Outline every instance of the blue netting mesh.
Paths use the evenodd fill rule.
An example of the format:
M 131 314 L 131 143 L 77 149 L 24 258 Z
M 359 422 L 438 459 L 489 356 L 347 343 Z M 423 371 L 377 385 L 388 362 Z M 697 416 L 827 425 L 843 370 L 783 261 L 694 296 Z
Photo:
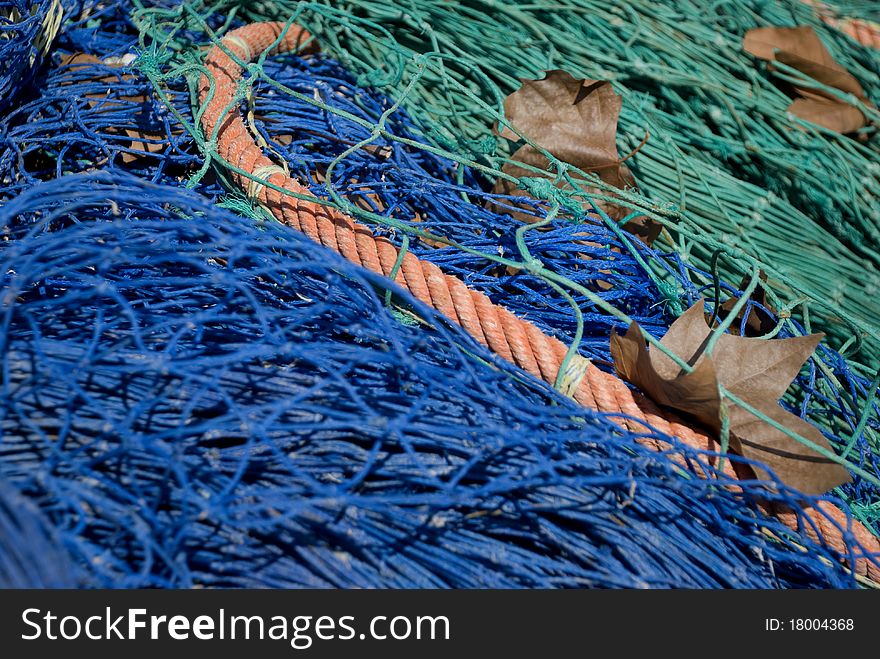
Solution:
M 57 27 L 61 9 L 58 0 L 0 0 L 0 110 L 9 106 L 21 90 L 25 88 L 35 70 L 39 66 Z
M 71 560 L 60 542 L 54 529 L 33 502 L 7 484 L 0 482 L 0 588 L 69 588 L 88 584 L 76 578 L 80 571 Z
M 42 75 L 39 81 L 40 92 L 36 97 L 12 109 L 5 118 L 0 129 L 0 179 L 5 183 L 3 195 L 12 195 L 33 182 L 73 172 L 97 168 L 123 168 L 141 173 L 145 178 L 178 183 L 185 176 L 186 167 L 196 162 L 191 143 L 175 120 L 153 99 L 151 83 L 132 71 L 128 65 L 133 61 L 133 36 L 123 33 L 117 40 L 115 31 L 97 33 L 103 37 L 100 49 L 89 48 L 88 43 L 77 42 L 66 32 L 55 52 L 57 65 Z M 185 92 L 174 96 L 183 109 L 189 101 Z M 86 34 L 94 39 L 97 31 L 86 29 Z

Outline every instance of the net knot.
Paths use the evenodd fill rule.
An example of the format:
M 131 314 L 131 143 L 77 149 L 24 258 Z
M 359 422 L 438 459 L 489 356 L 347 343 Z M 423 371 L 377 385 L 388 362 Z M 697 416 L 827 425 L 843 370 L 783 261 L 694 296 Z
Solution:
M 247 194 L 248 198 L 253 201 L 257 199 L 264 188 L 270 177 L 276 174 L 288 175 L 287 170 L 281 166 L 272 164 L 255 168 L 252 173 L 252 177 L 248 185 Z
M 159 79 L 163 77 L 163 68 L 170 56 L 168 54 L 164 58 L 155 48 L 151 48 L 138 51 L 136 59 L 132 64 L 132 68 L 138 71 L 148 78 Z
M 403 71 L 402 67 L 396 67 L 396 70 L 385 70 L 378 68 L 362 73 L 357 77 L 356 82 L 357 86 L 379 88 L 399 85 L 402 79 Z
M 584 208 L 565 191 L 556 186 L 551 179 L 541 177 L 522 177 L 518 179 L 518 186 L 535 198 L 541 199 L 555 203 L 575 217 L 579 218 L 585 215 Z
M 561 368 L 556 387 L 558 391 L 569 398 L 573 398 L 580 386 L 591 364 L 590 360 L 578 354 L 574 354 Z
M 662 299 L 662 303 L 665 304 L 669 312 L 675 317 L 680 316 L 684 311 L 681 301 L 681 292 L 680 288 L 673 284 L 663 281 L 657 281 L 657 287 Z

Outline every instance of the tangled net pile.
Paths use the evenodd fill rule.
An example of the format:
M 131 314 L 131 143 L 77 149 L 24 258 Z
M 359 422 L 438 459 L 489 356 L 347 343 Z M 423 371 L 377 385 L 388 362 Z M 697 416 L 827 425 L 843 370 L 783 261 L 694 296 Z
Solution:
M 607 370 L 609 333 L 633 320 L 657 337 L 699 296 L 738 297 L 733 281 L 764 268 L 780 337 L 822 327 L 830 336 L 789 393 L 785 403 L 823 430 L 854 478 L 834 494 L 867 532 L 880 532 L 880 472 L 873 298 L 868 296 L 874 256 L 861 251 L 875 232 L 877 180 L 868 166 L 864 196 L 779 172 L 806 155 L 848 169 L 864 163 L 878 147 L 812 132 L 784 152 L 774 136 L 783 98 L 756 72 L 766 106 L 745 121 L 767 151 L 755 153 L 737 127 L 717 122 L 713 96 L 739 93 L 725 83 L 684 100 L 674 87 L 696 82 L 683 74 L 658 92 L 656 62 L 625 79 L 620 152 L 653 135 L 633 161 L 643 191 L 625 193 L 627 205 L 664 223 L 671 243 L 651 250 L 601 214 L 548 191 L 530 205 L 539 225 L 520 225 L 508 215 L 512 200 L 488 192 L 506 157 L 490 131 L 514 78 L 561 65 L 582 74 L 563 29 L 598 31 L 621 47 L 641 20 L 652 24 L 626 45 L 619 62 L 644 57 L 639 38 L 650 38 L 691 4 L 632 3 L 623 25 L 586 1 L 555 11 L 478 2 L 457 5 L 421 0 L 399 8 L 356 0 L 343 11 L 318 2 L 69 2 L 51 57 L 0 120 L 2 329 L 0 333 L 0 480 L 13 488 L 2 499 L 29 501 L 23 522 L 0 514 L 0 547 L 48 547 L 62 557 L 51 565 L 1 564 L 0 579 L 6 584 L 116 586 L 560 587 L 849 587 L 863 579 L 866 547 L 849 520 L 832 519 L 845 547 L 831 545 L 814 524 L 822 505 L 777 483 L 736 480 L 715 458 L 649 428 L 624 430 L 619 416 L 588 410 L 496 356 L 392 281 L 350 263 L 274 219 L 234 184 L 243 177 L 251 191 L 272 183 L 220 158 L 215 135 L 204 133 L 198 87 L 206 45 L 242 23 L 272 19 L 301 23 L 315 32 L 322 54 L 258 58 L 237 100 L 259 145 L 317 197 L 372 226 L 374 233 L 459 279 Z M 838 263 L 835 280 L 794 269 L 780 246 L 781 219 L 794 217 L 816 244 L 815 263 Z M 758 212 L 767 233 L 750 232 L 748 244 L 727 245 L 731 218 Z M 535 40 L 513 49 L 496 31 L 513 17 Z M 866 89 L 877 78 L 877 56 L 851 46 Z M 762 20 L 763 3 L 728 2 L 753 9 L 751 26 Z M 681 121 L 706 127 L 680 135 Z M 766 510 L 787 510 L 788 521 L 765 515 Z M 841 286 L 842 297 L 831 302 L 828 285 Z M 731 34 L 734 14 L 718 11 Z M 847 38 L 817 26 L 835 44 Z
M 25 86 L 46 52 L 59 26 L 62 16 L 62 9 L 58 0 L 0 0 L 0 109 L 8 107 L 14 100 L 19 91 Z

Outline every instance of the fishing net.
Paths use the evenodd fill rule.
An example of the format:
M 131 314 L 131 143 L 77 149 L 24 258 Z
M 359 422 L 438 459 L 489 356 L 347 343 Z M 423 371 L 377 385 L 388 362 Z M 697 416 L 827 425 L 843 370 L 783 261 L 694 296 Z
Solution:
M 62 16 L 62 8 L 58 0 L 1 0 L 0 5 L 0 109 L 6 108 L 27 84 L 34 71 L 40 64 L 59 26 Z
M 816 3 L 820 8 L 833 13 L 838 16 L 856 19 L 862 19 L 874 21 L 880 20 L 880 10 L 876 3 L 871 0 L 835 0 L 829 3 L 825 2 Z
M 87 584 L 75 578 L 79 571 L 61 544 L 54 528 L 42 514 L 32 501 L 18 493 L 16 489 L 4 483 L 0 485 L 0 588 L 69 588 Z
M 6 207 L 7 228 L 16 238 L 0 255 L 6 278 L 4 365 L 1 478 L 39 502 L 94 584 L 108 586 L 536 586 L 846 586 L 851 581 L 830 550 L 790 533 L 786 527 L 756 510 L 752 498 L 769 495 L 761 483 L 729 491 L 730 481 L 680 477 L 680 468 L 594 412 L 585 410 L 506 364 L 399 289 L 393 293 L 408 315 L 388 313 L 384 293 L 388 283 L 280 225 L 242 219 L 182 190 L 100 172 L 34 186 Z M 790 493 L 779 499 L 797 507 Z
M 759 24 L 810 23 L 871 92 L 877 86 L 877 57 L 823 26 L 806 7 L 720 2 L 710 14 L 689 3 L 574 4 L 549 13 L 536 6 L 418 2 L 398 4 L 350 2 L 344 10 L 316 2 L 99 2 L 70 7 L 50 67 L 40 71 L 34 93 L 4 115 L 0 140 L 5 308 L 0 471 L 41 508 L 92 584 L 110 586 L 847 586 L 856 583 L 848 568 L 863 550 L 846 522 L 839 528 L 854 556 L 817 539 L 808 501 L 781 485 L 736 480 L 716 471 L 717 461 L 654 431 L 623 431 L 620 418 L 588 411 L 492 354 L 408 293 L 277 224 L 247 191 L 272 183 L 218 156 L 216 134 L 205 133 L 197 90 L 206 47 L 240 24 L 270 19 L 306 25 L 317 37 L 322 53 L 265 57 L 250 65 L 236 98 L 254 141 L 324 203 L 343 209 L 402 250 L 440 267 L 609 371 L 608 335 L 635 320 L 655 337 L 701 295 L 716 305 L 741 296 L 739 281 L 765 271 L 775 337 L 797 336 L 820 328 L 830 335 L 784 398 L 786 406 L 822 429 L 854 480 L 835 491 L 855 518 L 878 533 L 878 426 L 874 298 L 877 201 L 876 145 L 818 131 L 791 132 L 786 100 L 768 75 L 738 51 L 743 30 Z M 642 191 L 614 192 L 591 178 L 589 191 L 555 158 L 549 173 L 571 183 L 567 193 L 535 175 L 514 180 L 530 197 L 492 193 L 510 151 L 492 132 L 505 94 L 551 67 L 613 81 L 624 97 L 619 150 L 628 154 Z M 665 226 L 652 249 L 627 234 L 601 208 L 608 198 Z M 791 510 L 800 527 L 764 515 L 773 506 Z M 647 448 L 657 438 L 675 460 Z

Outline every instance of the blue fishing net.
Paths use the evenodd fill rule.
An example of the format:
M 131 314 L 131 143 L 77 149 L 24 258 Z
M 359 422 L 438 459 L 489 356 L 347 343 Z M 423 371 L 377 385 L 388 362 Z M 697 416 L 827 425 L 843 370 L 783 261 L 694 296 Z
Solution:
M 7 108 L 27 85 L 39 65 L 53 38 L 60 22 L 62 9 L 58 0 L 0 0 L 0 110 Z
M 16 489 L 5 483 L 0 482 L 0 588 L 69 588 L 88 584 L 78 578 L 82 571 L 72 561 L 60 541 L 54 528 L 31 500 L 21 495 Z

